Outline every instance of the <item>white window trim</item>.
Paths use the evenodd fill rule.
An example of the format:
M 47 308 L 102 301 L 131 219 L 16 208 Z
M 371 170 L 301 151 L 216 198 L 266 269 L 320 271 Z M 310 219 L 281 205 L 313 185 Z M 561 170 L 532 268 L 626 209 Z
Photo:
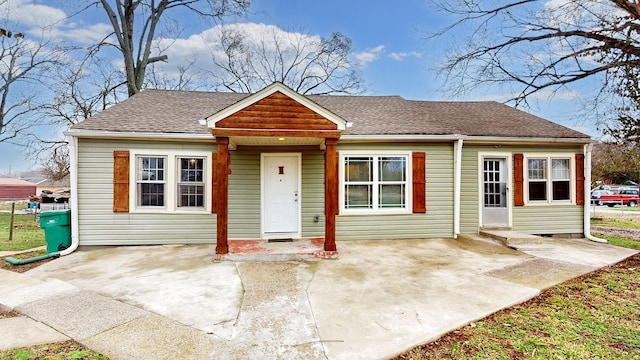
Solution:
M 130 168 L 129 205 L 130 213 L 165 213 L 188 214 L 211 214 L 212 174 L 211 164 L 212 160 L 212 153 L 203 151 L 172 151 L 153 149 L 130 149 Z M 137 160 L 138 156 L 166 157 L 165 176 L 165 207 L 142 207 L 137 205 Z M 204 159 L 205 175 L 204 183 L 205 189 L 204 191 L 205 203 L 205 208 L 189 208 L 177 206 L 178 164 L 177 159 L 180 157 L 196 157 Z
M 566 205 L 575 205 L 576 180 L 575 171 L 575 153 L 525 153 L 523 156 L 523 173 L 525 205 L 530 206 Z M 547 200 L 529 200 L 529 175 L 528 160 L 530 159 L 546 159 L 546 171 L 547 177 L 546 181 L 547 185 Z M 552 179 L 552 159 L 569 159 L 569 180 L 570 184 L 569 189 L 569 200 L 553 200 Z
M 412 160 L 412 151 L 385 151 L 352 150 L 348 151 L 339 151 L 339 189 L 340 215 L 374 215 L 397 214 L 412 214 L 413 197 L 412 194 L 413 182 L 412 175 L 413 171 Z M 345 180 L 344 162 L 346 157 L 353 157 L 356 156 L 406 156 L 406 183 L 405 200 L 406 208 L 363 209 L 349 209 L 345 207 Z

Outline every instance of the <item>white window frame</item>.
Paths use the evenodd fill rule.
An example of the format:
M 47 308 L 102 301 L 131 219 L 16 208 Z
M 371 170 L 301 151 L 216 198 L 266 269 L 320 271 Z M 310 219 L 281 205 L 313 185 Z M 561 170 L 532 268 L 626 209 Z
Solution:
M 211 167 L 212 157 L 212 153 L 204 151 L 177 151 L 153 149 L 130 149 L 130 184 L 134 185 L 129 187 L 130 213 L 173 213 L 180 214 L 211 213 L 212 176 L 213 176 Z M 164 157 L 166 162 L 165 166 L 165 207 L 141 206 L 137 206 L 137 170 L 138 158 L 143 156 L 156 157 Z M 178 207 L 178 186 L 180 182 L 178 158 L 203 158 L 204 176 L 204 207 Z
M 575 177 L 575 154 L 571 153 L 525 153 L 523 161 L 523 170 L 525 205 L 575 205 L 576 178 Z M 530 200 L 529 193 L 529 160 L 542 159 L 546 160 L 545 170 L 546 176 L 546 180 L 530 180 L 533 181 L 542 181 L 546 182 L 546 200 Z M 568 179 L 553 179 L 552 166 L 552 161 L 559 159 L 569 160 L 569 199 L 561 200 L 553 200 L 553 181 L 565 181 Z
M 206 205 L 207 191 L 206 186 L 207 160 L 205 157 L 189 155 L 191 156 L 176 156 L 176 195 L 175 199 L 176 201 L 176 207 L 182 210 L 188 210 L 192 211 L 197 210 L 202 210 L 206 209 Z M 182 159 L 193 160 L 202 160 L 202 181 L 197 182 L 195 181 L 182 181 L 181 170 L 182 172 L 180 160 Z M 196 196 L 202 196 L 202 200 L 203 206 L 179 206 L 180 198 L 180 186 L 202 186 L 202 194 L 196 194 Z M 198 170 L 184 169 L 188 171 L 196 171 Z
M 166 208 L 167 202 L 168 201 L 167 194 L 167 179 L 168 175 L 167 172 L 168 160 L 166 156 L 162 155 L 137 155 L 134 159 L 135 164 L 134 167 L 135 175 L 134 173 L 135 180 L 134 185 L 135 196 L 134 200 L 137 208 L 154 209 L 161 210 Z M 163 184 L 163 189 L 164 205 L 160 206 L 146 205 L 139 205 L 138 201 L 141 195 L 139 192 L 139 184 Z M 152 179 L 139 179 L 138 176 L 140 172 L 138 171 L 138 167 L 142 158 L 148 158 L 163 159 L 164 162 L 162 170 L 164 175 L 162 180 Z
M 362 150 L 360 151 L 352 150 L 350 151 L 339 151 L 339 190 L 340 214 L 351 215 L 403 214 L 408 214 L 412 213 L 412 189 L 413 185 L 412 174 L 412 151 L 370 151 Z M 378 208 L 378 187 L 379 183 L 377 179 L 378 171 L 378 161 L 374 159 L 373 170 L 373 184 L 372 188 L 373 192 L 372 196 L 373 208 L 369 209 L 361 209 L 345 208 L 345 199 L 346 195 L 345 190 L 345 171 L 344 167 L 345 159 L 351 157 L 372 157 L 375 159 L 382 157 L 397 157 L 402 156 L 406 158 L 405 195 L 405 208 Z

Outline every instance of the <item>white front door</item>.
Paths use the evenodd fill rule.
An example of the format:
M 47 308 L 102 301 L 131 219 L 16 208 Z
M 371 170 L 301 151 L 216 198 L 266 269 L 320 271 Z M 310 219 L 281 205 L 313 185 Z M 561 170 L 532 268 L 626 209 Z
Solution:
M 262 194 L 262 237 L 267 239 L 274 238 L 297 238 L 301 237 L 300 228 L 301 202 L 300 198 L 301 164 L 301 153 L 264 153 L 261 160 Z
M 504 227 L 509 225 L 509 199 L 507 158 L 497 157 L 484 157 L 482 160 L 482 183 L 483 187 L 482 202 L 482 226 L 487 226 Z

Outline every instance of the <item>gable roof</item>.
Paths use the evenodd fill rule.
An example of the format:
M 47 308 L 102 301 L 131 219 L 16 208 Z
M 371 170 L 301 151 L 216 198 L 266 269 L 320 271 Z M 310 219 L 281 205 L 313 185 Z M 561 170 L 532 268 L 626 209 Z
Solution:
M 544 119 L 496 102 L 471 102 L 413 101 L 397 96 L 341 96 L 311 95 L 304 97 L 341 119 L 352 123 L 352 127 L 346 129 L 343 134 L 356 136 L 379 135 L 457 135 L 518 138 L 563 138 L 588 140 L 589 136 Z M 239 93 L 158 90 L 147 89 L 92 117 L 73 126 L 72 130 L 100 131 L 122 133 L 210 134 L 210 130 L 199 122 L 208 117 L 214 119 L 216 113 L 239 103 L 252 95 Z
M 13 178 L 0 178 L 0 186 L 9 186 L 13 187 L 14 186 L 18 187 L 25 186 L 34 187 L 37 185 L 36 184 L 25 180 Z
M 283 95 L 283 97 L 302 106 L 312 112 L 328 120 L 336 126 L 338 130 L 344 130 L 346 127 L 346 121 L 330 111 L 320 106 L 309 98 L 299 94 L 283 84 L 279 82 L 274 82 L 273 84 L 253 94 L 247 96 L 241 100 L 207 117 L 208 127 L 215 128 L 217 123 L 242 110 L 253 105 L 260 103 L 260 101 L 279 94 Z

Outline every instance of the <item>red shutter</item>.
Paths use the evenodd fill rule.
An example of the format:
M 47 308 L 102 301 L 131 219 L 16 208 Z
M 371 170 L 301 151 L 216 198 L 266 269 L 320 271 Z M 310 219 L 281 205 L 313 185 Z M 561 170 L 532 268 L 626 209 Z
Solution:
M 215 195 L 218 182 L 216 174 L 217 153 L 212 153 L 211 169 L 212 177 L 212 184 L 211 193 L 212 199 L 211 206 L 211 210 L 212 214 L 217 212 L 216 199 Z
M 514 206 L 524 206 L 524 177 L 523 154 L 514 154 Z
M 130 160 L 129 151 L 114 151 L 113 154 L 114 165 L 113 174 L 113 212 L 129 212 L 129 166 Z
M 584 205 L 585 198 L 584 197 L 584 182 L 585 178 L 584 173 L 584 154 L 576 154 L 575 158 L 576 164 L 575 168 L 576 170 L 576 205 Z
M 413 186 L 412 190 L 413 198 L 413 213 L 426 213 L 426 156 L 424 152 L 412 152 L 412 172 Z

